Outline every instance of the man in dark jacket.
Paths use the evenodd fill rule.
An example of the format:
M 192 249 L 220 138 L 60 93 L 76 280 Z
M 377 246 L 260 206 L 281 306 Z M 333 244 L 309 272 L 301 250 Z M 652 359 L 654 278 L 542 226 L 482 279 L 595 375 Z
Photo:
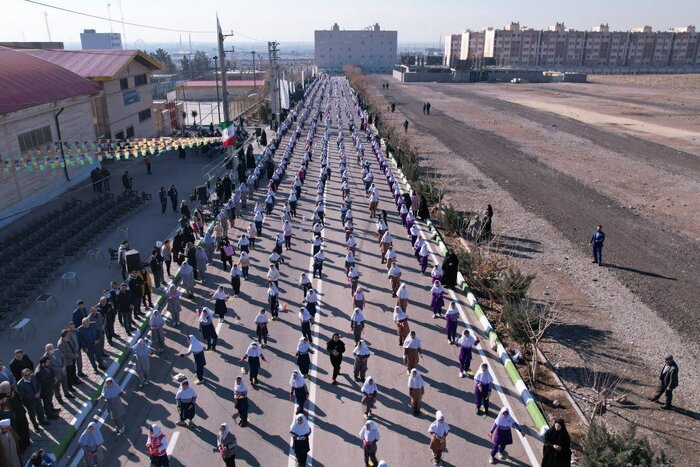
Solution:
M 67 380 L 67 372 L 66 359 L 61 350 L 55 348 L 53 344 L 50 343 L 45 345 L 45 352 L 42 358 L 45 357 L 49 358 L 50 367 L 53 371 L 56 378 L 56 381 L 54 385 L 54 394 L 59 404 L 65 405 L 65 402 L 62 397 L 61 390 L 63 390 L 63 394 L 68 398 L 72 398 L 74 397 L 71 392 Z
M 162 215 L 166 214 L 167 206 L 167 197 L 168 199 L 167 193 L 164 187 L 161 187 L 159 193 L 159 198 L 161 205 L 162 211 Z
M 661 370 L 659 377 L 659 382 L 656 393 L 648 399 L 651 401 L 658 401 L 661 395 L 665 395 L 665 403 L 662 408 L 666 410 L 672 410 L 672 405 L 673 391 L 678 385 L 678 365 L 674 360 L 672 355 L 668 354 L 665 358 L 665 363 Z
M 81 324 L 83 319 L 88 316 L 88 311 L 86 308 L 83 300 L 78 300 L 76 303 L 76 308 L 72 315 L 72 320 L 76 327 L 79 327 Z
M 81 349 L 84 350 L 87 355 L 95 373 L 98 374 L 97 355 L 98 335 L 96 329 L 91 324 L 89 318 L 84 318 L 81 325 L 77 330 L 77 333 Z
M 113 339 L 117 336 L 114 327 L 116 319 L 116 311 L 111 301 L 109 296 L 105 295 L 100 298 L 98 305 L 96 307 L 98 311 L 104 319 L 105 324 L 104 328 L 107 341 L 113 346 Z
M 9 365 L 10 370 L 13 375 L 17 381 L 22 377 L 22 373 L 24 369 L 29 369 L 32 373 L 34 370 L 34 365 L 31 359 L 26 355 L 24 353 L 22 349 L 16 349 L 14 353 L 14 358 Z
M 63 329 L 61 332 L 61 337 L 57 343 L 57 350 L 59 350 L 65 359 L 66 367 L 66 374 L 68 387 L 72 390 L 74 386 L 81 383 L 77 375 L 76 361 L 78 357 L 78 346 L 74 344 L 71 338 L 71 331 L 67 329 Z
M 133 328 L 132 310 L 134 306 L 133 305 L 131 295 L 127 288 L 127 284 L 122 283 L 119 291 L 116 297 L 117 306 L 117 310 L 120 322 L 123 326 L 128 335 L 131 335 Z
M 132 300 L 133 310 L 133 318 L 136 319 L 141 316 L 141 312 L 142 288 L 144 282 L 137 270 L 133 270 L 130 275 L 127 282 L 130 295 Z
M 133 187 L 133 180 L 131 176 L 129 175 L 128 171 L 125 171 L 122 177 L 122 182 L 125 192 L 128 193 L 132 191 Z
M 177 213 L 178 203 L 178 192 L 175 187 L 173 183 L 167 192 L 167 195 L 170 197 L 173 210 L 173 212 Z
M 96 359 L 100 368 L 105 369 L 107 368 L 104 363 L 105 328 L 105 319 L 103 315 L 99 313 L 97 307 L 91 307 L 90 313 L 87 317 L 90 323 L 92 328 L 96 333 L 96 340 L 97 344 L 95 348 L 96 352 Z
M 602 250 L 605 239 L 605 234 L 602 230 L 602 226 L 597 224 L 596 230 L 592 232 L 591 238 L 589 243 L 592 247 L 593 253 L 593 263 L 597 263 L 600 267 L 602 264 Z
M 30 369 L 25 368 L 22 373 L 21 378 L 17 383 L 17 393 L 20 397 L 22 403 L 26 409 L 35 431 L 39 431 L 39 424 L 47 426 L 49 422 L 45 419 L 44 413 L 40 397 L 40 387 L 38 382 Z
M 35 372 L 35 376 L 40 388 L 40 397 L 42 402 L 44 413 L 47 419 L 56 419 L 57 417 L 56 413 L 60 411 L 53 406 L 54 387 L 57 381 L 57 378 L 50 365 L 50 357 L 43 357 L 40 359 L 40 363 Z

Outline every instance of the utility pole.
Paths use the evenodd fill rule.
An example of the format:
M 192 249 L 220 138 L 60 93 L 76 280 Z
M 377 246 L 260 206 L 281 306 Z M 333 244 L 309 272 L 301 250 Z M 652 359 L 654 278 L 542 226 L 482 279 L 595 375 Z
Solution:
M 44 14 L 46 26 L 48 37 L 49 42 L 51 42 L 52 41 L 51 36 L 48 20 L 48 15 L 46 11 L 45 10 Z
M 275 119 L 276 124 L 281 123 L 280 118 L 281 110 L 279 88 L 279 68 L 277 64 L 278 56 L 277 42 L 273 41 L 268 43 L 268 52 L 270 76 L 270 82 L 271 110 L 272 114 L 276 116 Z
M 255 56 L 256 52 L 255 51 L 251 51 L 253 62 L 253 72 L 254 90 L 256 87 L 256 75 L 255 60 Z
M 219 125 L 221 123 L 220 104 L 219 85 L 218 80 L 218 68 L 217 64 L 218 56 L 214 56 L 213 59 L 215 63 L 215 80 L 216 84 L 217 102 L 217 109 L 218 121 Z M 225 62 L 225 57 L 224 60 Z
M 222 80 L 222 99 L 224 115 L 224 122 L 230 122 L 230 115 L 228 105 L 227 76 L 224 46 L 224 38 L 233 36 L 233 33 L 227 34 L 223 34 L 219 21 L 218 16 L 217 17 L 218 48 L 219 53 L 219 57 L 221 57 Z

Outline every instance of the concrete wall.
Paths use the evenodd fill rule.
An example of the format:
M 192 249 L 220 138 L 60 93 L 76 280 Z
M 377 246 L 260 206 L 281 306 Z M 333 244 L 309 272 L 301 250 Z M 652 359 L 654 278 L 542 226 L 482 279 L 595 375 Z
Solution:
M 54 142 L 58 140 L 54 116 L 63 106 L 64 110 L 59 118 L 63 140 L 93 141 L 95 137 L 93 117 L 90 97 L 84 96 L 63 101 L 59 103 L 39 106 L 0 116 L 0 158 L 14 159 L 19 157 L 19 146 L 17 135 L 46 126 L 50 126 Z M 31 173 L 24 169 L 17 171 L 11 168 L 8 175 L 0 168 L 0 227 L 14 221 L 17 217 L 4 218 L 40 205 L 89 177 L 89 173 L 94 166 L 87 164 L 83 166 L 68 167 L 70 182 L 66 180 L 63 169 L 59 167 L 52 169 L 47 167 L 44 171 L 35 170 Z
M 157 132 L 154 116 L 140 123 L 138 116 L 139 112 L 147 109 L 151 109 L 153 105 L 151 90 L 150 76 L 146 84 L 135 87 L 135 75 L 145 74 L 150 75 L 149 68 L 133 60 L 115 79 L 103 83 L 104 93 L 108 116 L 108 126 L 111 138 L 115 138 L 119 132 L 123 132 L 126 138 L 126 128 L 133 126 L 136 138 L 156 136 Z M 138 101 L 125 105 L 125 95 L 133 95 L 138 94 Z M 123 91 L 120 86 L 120 78 L 128 78 L 129 88 Z

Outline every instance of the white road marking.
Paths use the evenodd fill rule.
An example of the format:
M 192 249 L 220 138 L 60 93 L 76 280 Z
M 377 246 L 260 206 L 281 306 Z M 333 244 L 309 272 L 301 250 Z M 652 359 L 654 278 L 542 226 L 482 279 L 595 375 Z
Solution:
M 166 453 L 168 456 L 172 456 L 172 454 L 180 434 L 180 432 L 179 431 L 175 431 L 172 435 L 170 441 L 169 439 L 168 445 L 166 449 Z

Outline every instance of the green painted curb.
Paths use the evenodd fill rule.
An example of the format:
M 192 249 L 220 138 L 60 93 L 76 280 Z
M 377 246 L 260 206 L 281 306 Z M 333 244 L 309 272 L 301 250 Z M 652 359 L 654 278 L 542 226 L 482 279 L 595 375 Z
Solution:
M 73 426 L 69 426 L 67 431 L 62 435 L 58 441 L 58 445 L 52 451 L 57 460 L 61 457 L 76 434 L 77 430 Z

